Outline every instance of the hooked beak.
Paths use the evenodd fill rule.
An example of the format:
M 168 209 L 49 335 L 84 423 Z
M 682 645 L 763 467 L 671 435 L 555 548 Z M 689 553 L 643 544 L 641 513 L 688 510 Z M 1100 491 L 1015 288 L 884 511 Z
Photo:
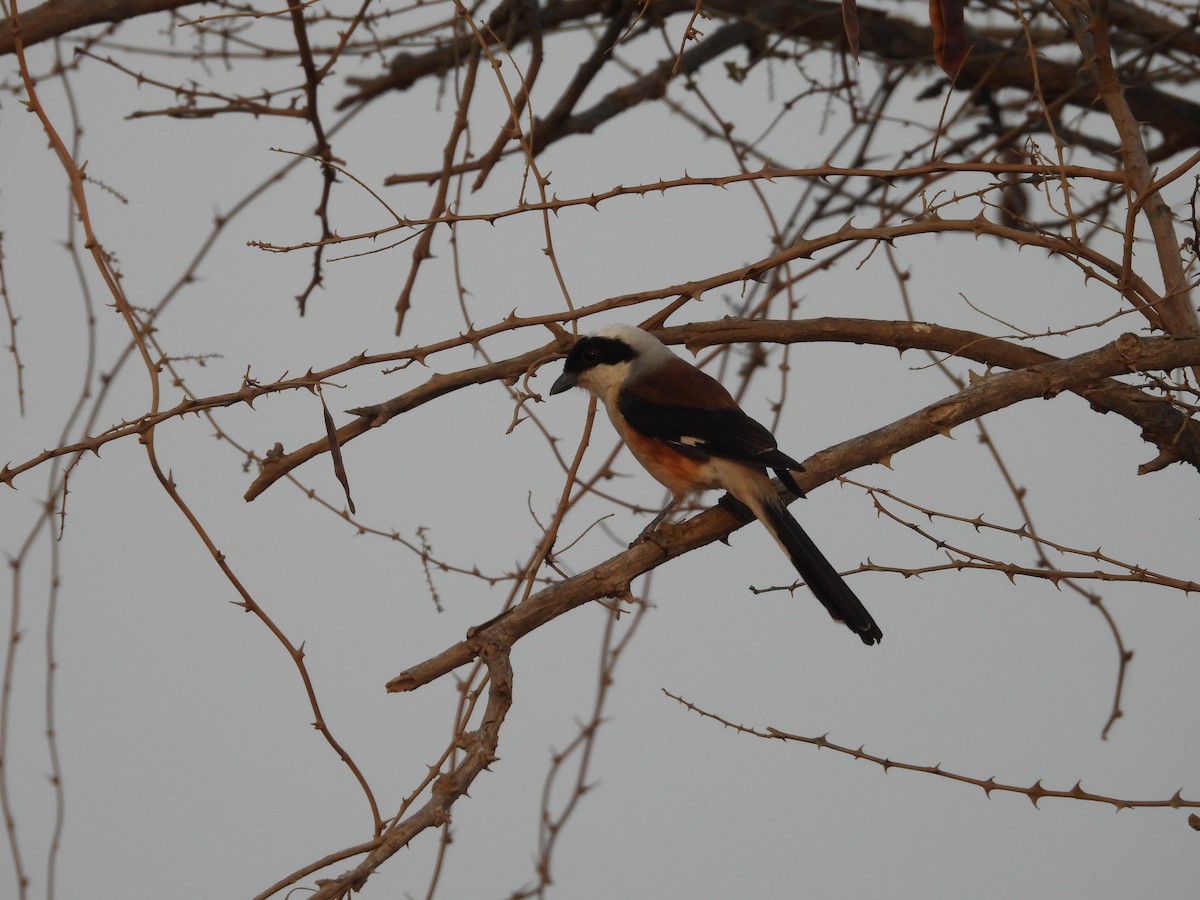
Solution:
M 556 380 L 553 384 L 549 392 L 551 396 L 565 391 L 577 385 L 578 379 L 578 373 L 564 371 Z

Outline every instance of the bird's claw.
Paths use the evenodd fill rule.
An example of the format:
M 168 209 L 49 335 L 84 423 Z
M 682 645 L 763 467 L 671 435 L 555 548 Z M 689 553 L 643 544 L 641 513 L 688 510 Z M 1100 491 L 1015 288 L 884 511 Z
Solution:
M 647 541 L 655 543 L 662 547 L 663 546 L 663 539 L 667 537 L 667 532 L 674 527 L 671 523 L 655 520 L 645 527 L 633 541 L 629 545 L 630 550 L 639 544 Z
M 750 508 L 731 493 L 726 492 L 718 499 L 717 504 L 727 510 L 737 518 L 748 520 L 754 518 L 754 514 Z

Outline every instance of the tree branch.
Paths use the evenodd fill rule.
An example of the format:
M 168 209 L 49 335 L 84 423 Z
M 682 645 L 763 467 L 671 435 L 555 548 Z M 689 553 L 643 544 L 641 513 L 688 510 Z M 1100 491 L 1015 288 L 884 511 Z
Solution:
M 1023 46 L 1015 49 L 998 43 L 978 32 L 967 32 L 974 47 L 959 72 L 957 85 L 977 89 L 1015 88 L 1032 94 L 1038 87 L 1049 104 L 1059 102 L 1092 111 L 1098 92 L 1095 79 L 1078 65 L 1038 57 L 1037 85 Z M 804 0 L 779 3 L 774 0 L 707 0 L 705 8 L 708 13 L 755 25 L 754 32 L 716 31 L 723 41 L 736 34 L 743 42 L 778 34 L 836 49 L 844 44 L 844 28 L 840 3 Z M 861 54 L 897 64 L 932 65 L 933 34 L 931 28 L 880 10 L 858 5 Z M 1200 103 L 1163 91 L 1149 83 L 1129 83 L 1125 97 L 1134 116 L 1164 134 L 1165 153 L 1200 145 Z M 464 37 L 423 53 L 396 55 L 387 74 L 371 78 L 352 78 L 347 81 L 355 90 L 340 102 L 339 109 L 359 104 L 392 90 L 404 90 L 425 77 L 444 73 L 463 60 L 470 40 Z M 545 31 L 606 11 L 608 4 L 594 0 L 568 0 L 543 10 L 542 26 Z M 600 105 L 571 117 L 553 132 L 555 138 L 592 130 L 608 117 L 599 116 L 607 108 Z M 615 93 L 630 100 L 616 112 L 662 94 L 644 89 L 644 78 Z M 692 13 L 695 0 L 657 0 L 653 8 L 659 17 Z M 510 48 L 530 39 L 530 31 L 518 29 L 509 36 Z M 707 52 L 695 59 L 698 66 L 714 56 Z M 1168 23 L 1161 23 L 1156 33 L 1165 32 Z M 739 42 L 734 41 L 719 48 L 723 51 Z M 646 76 L 662 87 L 655 75 Z M 709 41 L 700 41 L 697 52 Z M 1184 47 L 1194 43 L 1183 38 Z
M 1186 366 L 1200 360 L 1200 338 L 1138 337 L 1127 333 L 1104 347 L 1067 359 L 1038 364 L 1019 370 L 980 377 L 970 387 L 872 432 L 851 439 L 803 460 L 804 470 L 796 479 L 806 492 L 854 469 L 891 459 L 894 454 L 936 435 L 948 435 L 952 428 L 1021 401 L 1039 397 L 1048 398 L 1108 378 L 1129 373 Z M 473 660 L 486 642 L 499 641 L 510 646 L 540 626 L 592 600 L 623 595 L 636 578 L 678 556 L 725 537 L 748 522 L 719 504 L 679 525 L 666 529 L 588 570 L 550 586 L 492 620 L 468 631 L 467 637 L 433 657 L 402 672 L 386 684 L 389 692 L 411 691 Z
M 90 25 L 118 22 L 157 12 L 175 9 L 209 0 L 51 0 L 18 15 L 25 48 Z M 15 49 L 12 19 L 2 19 L 0 23 L 0 55 L 12 53 Z

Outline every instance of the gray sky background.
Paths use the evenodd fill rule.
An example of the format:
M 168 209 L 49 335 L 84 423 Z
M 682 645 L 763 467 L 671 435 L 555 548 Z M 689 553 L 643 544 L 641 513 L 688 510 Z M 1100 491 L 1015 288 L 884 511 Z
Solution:
M 622 897 L 1176 897 L 1193 893 L 1200 857 L 1186 811 L 1138 810 L 995 793 L 923 774 L 893 771 L 805 745 L 756 740 L 685 710 L 664 689 L 738 724 L 781 729 L 964 775 L 1142 800 L 1197 796 L 1196 602 L 1166 588 L 1095 582 L 1133 654 L 1120 720 L 1102 742 L 1118 669 L 1114 643 L 1100 615 L 1073 592 L 996 574 L 854 575 L 852 584 L 883 627 L 884 643 L 868 649 L 830 620 L 807 592 L 752 594 L 747 588 L 790 583 L 791 570 L 763 530 L 756 526 L 664 566 L 634 589 L 653 603 L 618 666 L 581 806 L 557 845 L 551 894 L 576 900 Z M 308 861 L 370 837 L 362 793 L 318 733 L 291 661 L 262 625 L 230 604 L 236 597 L 151 474 L 139 444 L 123 439 L 75 469 L 61 543 L 55 711 L 67 803 L 57 897 L 249 897 Z M 437 613 L 418 557 L 388 540 L 362 534 L 285 482 L 248 505 L 242 456 L 195 417 L 158 428 L 159 456 L 246 586 L 306 656 L 329 726 L 365 772 L 388 816 L 447 744 L 456 693 L 452 678 L 408 695 L 386 695 L 383 683 L 496 613 L 506 587 L 436 572 Z M 158 338 L 173 354 L 219 354 L 185 369 L 197 394 L 236 390 L 247 368 L 261 381 L 441 338 L 463 329 L 446 242 L 423 271 L 405 335 L 395 338 L 392 304 L 408 269 L 411 245 L 330 265 L 302 320 L 292 299 L 308 279 L 309 254 L 268 255 L 245 244 L 312 239 L 319 173 L 307 165 L 236 219 L 159 324 Z M 70 80 L 83 120 L 92 219 L 135 304 L 153 306 L 195 255 L 213 219 L 286 160 L 270 148 L 304 150 L 311 136 L 299 122 L 231 118 L 195 123 L 125 117 L 171 101 L 94 62 Z M 564 476 L 532 421 L 509 433 L 513 403 L 498 386 L 462 390 L 354 441 L 344 452 L 361 523 L 413 539 L 421 526 L 439 557 L 489 573 L 510 572 L 541 536 Z M 1065 396 L 1022 404 L 986 420 L 1043 536 L 1181 578 L 1198 579 L 1195 475 L 1179 466 L 1139 479 L 1135 468 L 1154 454 L 1129 423 Z M 26 376 L 27 415 L 18 418 L 12 361 L 0 359 L 0 461 L 22 461 L 55 444 L 85 372 L 84 312 L 66 238 L 66 184 L 35 119 L 8 95 L 0 103 L 0 233 Z M 567 744 L 592 707 L 605 610 L 593 603 L 539 630 L 514 650 L 515 698 L 495 765 L 454 809 L 454 836 L 438 897 L 502 897 L 532 880 L 542 788 L 551 753 Z M 687 189 L 567 210 L 551 220 L 557 257 L 576 305 L 735 267 L 762 255 L 768 226 L 749 187 Z M 898 242 L 918 318 L 1001 335 L 1011 331 L 967 305 L 1034 332 L 1102 319 L 1117 310 L 1113 298 L 1045 254 L 958 235 Z M 794 346 L 779 444 L 801 458 L 954 392 L 921 354 L 832 344 Z M 22 857 L 41 897 L 53 804 L 44 736 L 46 590 L 51 544 L 44 532 L 24 568 L 6 764 Z M 733 172 L 727 149 L 652 106 L 585 139 L 564 140 L 539 160 L 560 198 L 664 178 Z M 850 476 L 939 511 L 1019 527 L 1019 511 L 969 425 Z M 563 307 L 535 215 L 457 229 L 471 319 L 478 325 Z M 374 188 L 391 172 L 437 168 L 453 103 L 419 87 L 350 124 L 334 141 L 349 170 Z M 794 509 L 836 566 L 936 564 L 936 548 L 878 516 L 859 487 L 826 485 Z M 805 281 L 799 314 L 904 318 L 895 282 L 882 252 Z M 296 392 L 219 413 L 222 429 L 261 454 L 279 440 L 289 451 L 323 432 L 318 399 Z M 747 135 L 770 123 L 795 74 L 782 66 L 735 86 L 710 70 L 701 85 Z M 582 571 L 618 551 L 645 521 L 595 500 L 567 519 L 559 544 L 615 513 L 560 557 L 568 571 Z M 458 351 L 400 373 L 353 372 L 325 394 L 336 417 L 478 360 Z M 364 897 L 424 896 L 438 838 L 427 832 L 371 879 Z M 14 556 L 44 501 L 44 466 L 0 495 L 0 546 Z M 837 127 L 794 114 L 777 126 L 770 145 L 781 166 L 820 162 Z M 1029 544 L 914 516 L 942 538 L 1028 566 L 1036 560 Z M 582 429 L 587 399 L 578 391 L 532 408 L 568 454 Z M 344 182 L 332 202 L 338 231 L 368 230 L 388 221 L 375 202 Z M 123 370 L 100 425 L 141 414 L 149 401 L 141 368 Z M 89 270 L 98 317 L 98 369 L 107 370 L 127 333 Z M 522 170 L 510 162 L 463 209 L 510 208 L 520 197 Z M 1142 326 L 1131 318 L 1036 345 L 1063 356 Z M 611 491 L 651 508 L 662 491 L 625 455 Z M 756 377 L 745 407 L 764 421 L 781 389 L 777 368 Z M 340 491 L 323 456 L 295 474 L 340 509 Z M 530 328 L 488 344 L 495 359 L 542 345 L 549 332 Z M 738 298 L 712 291 L 675 321 L 723 317 Z M 426 188 L 383 191 L 401 214 L 426 214 Z M 59 129 L 71 128 L 62 91 L 48 80 L 41 95 Z M 128 42 L 161 42 L 165 19 L 120 32 Z M 601 420 L 587 460 L 597 466 L 616 438 Z M 763 185 L 776 209 L 786 214 L 798 185 Z M 486 148 L 502 115 L 478 119 L 472 147 Z M 13 858 L 0 852 L 0 896 L 12 896 Z M 939 101 L 915 105 L 914 116 L 936 121 Z M 559 364 L 532 382 L 544 393 Z M 48 48 L 30 54 L 44 71 Z

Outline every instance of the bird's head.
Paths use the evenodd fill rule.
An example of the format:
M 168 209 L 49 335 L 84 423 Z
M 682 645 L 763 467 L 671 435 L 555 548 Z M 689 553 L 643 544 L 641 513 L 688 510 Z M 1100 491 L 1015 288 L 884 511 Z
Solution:
M 566 359 L 563 371 L 550 390 L 551 396 L 579 386 L 600 398 L 614 388 L 619 389 L 631 379 L 636 378 L 675 356 L 668 348 L 652 335 L 634 326 L 621 324 L 607 326 L 581 338 L 576 342 Z

